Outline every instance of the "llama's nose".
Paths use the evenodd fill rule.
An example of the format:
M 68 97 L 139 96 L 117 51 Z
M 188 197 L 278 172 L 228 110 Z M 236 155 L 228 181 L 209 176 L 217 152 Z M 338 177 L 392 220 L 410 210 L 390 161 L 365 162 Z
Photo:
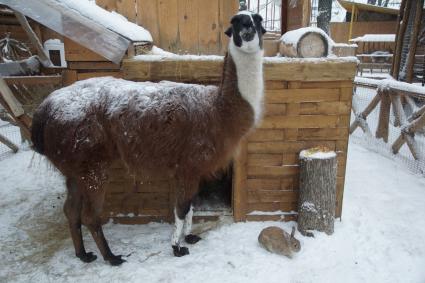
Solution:
M 255 30 L 252 28 L 248 28 L 250 29 L 246 29 L 248 30 L 242 34 L 242 39 L 245 41 L 249 41 L 253 39 L 255 34 Z

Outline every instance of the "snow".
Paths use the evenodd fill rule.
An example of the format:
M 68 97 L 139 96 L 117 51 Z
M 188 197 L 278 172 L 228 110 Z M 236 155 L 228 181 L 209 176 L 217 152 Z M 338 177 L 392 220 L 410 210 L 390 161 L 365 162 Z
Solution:
M 405 91 L 415 93 L 421 95 L 425 95 L 425 87 L 424 87 L 420 85 L 403 82 L 398 81 L 390 77 L 380 80 L 370 78 L 356 77 L 355 80 L 356 83 L 376 86 L 380 89 L 387 89 L 391 88 L 397 90 Z
M 364 35 L 350 40 L 350 42 L 395 42 L 395 34 L 366 34 Z
M 303 237 L 297 232 L 295 236 L 301 243 L 301 251 L 291 259 L 269 253 L 261 248 L 257 240 L 260 231 L 267 226 L 277 226 L 289 231 L 295 222 L 263 222 L 231 223 L 228 217 L 218 224 L 207 227 L 207 223 L 194 228 L 202 231 L 203 240 L 190 247 L 190 255 L 180 258 L 173 257 L 170 245 L 172 225 L 163 223 L 153 223 L 145 225 L 121 225 L 109 223 L 104 226 L 106 236 L 114 252 L 126 255 L 127 262 L 119 267 L 111 267 L 100 258 L 89 264 L 82 263 L 75 256 L 62 208 L 65 192 L 63 178 L 30 150 L 23 150 L 0 162 L 0 243 L 0 256 L 4 259 L 0 271 L 0 282 L 174 282 L 232 282 L 236 283 L 265 282 L 346 282 L 408 282 L 421 283 L 425 281 L 425 243 L 422 238 L 425 233 L 425 178 L 409 173 L 406 167 L 350 142 L 348 154 L 346 183 L 342 221 L 336 221 L 334 234 L 330 237 L 323 233 L 316 233 L 314 238 Z M 83 229 L 87 250 L 100 254 L 87 230 Z
M 55 0 L 74 10 L 78 12 L 82 15 L 86 17 L 127 38 L 132 41 L 145 41 L 152 42 L 153 40 L 151 34 L 147 30 L 142 27 L 138 25 L 128 21 L 124 16 L 115 12 L 110 12 L 96 5 L 95 2 L 91 2 L 86 0 Z
M 333 151 L 318 151 L 306 150 L 302 150 L 300 153 L 300 158 L 307 159 L 328 159 L 336 157 L 336 153 Z

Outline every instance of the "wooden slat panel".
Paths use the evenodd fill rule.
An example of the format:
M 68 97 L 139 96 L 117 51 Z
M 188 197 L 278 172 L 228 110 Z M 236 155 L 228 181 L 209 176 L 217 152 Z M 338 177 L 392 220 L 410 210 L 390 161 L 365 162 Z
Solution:
M 282 163 L 284 165 L 299 165 L 299 158 L 298 154 L 294 153 L 285 153 L 283 154 Z
M 333 101 L 338 101 L 340 97 L 340 89 L 290 89 L 270 90 L 266 90 L 266 95 L 265 99 L 267 103 L 291 103 L 310 102 Z
M 265 165 L 270 166 L 281 166 L 282 164 L 282 155 L 280 154 L 248 154 L 248 165 L 261 166 Z
M 253 133 L 249 135 L 248 140 L 251 141 L 283 141 L 285 138 L 285 131 L 283 130 L 270 130 L 256 129 Z
M 96 4 L 101 7 L 105 9 L 105 10 L 112 11 L 117 11 L 117 0 L 96 0 Z
M 198 24 L 199 20 L 199 16 L 198 11 L 200 2 L 197 0 L 179 0 L 178 14 L 179 18 L 179 31 L 180 49 L 180 53 L 184 53 L 195 54 L 198 52 L 199 42 L 199 37 L 198 39 L 199 32 L 199 28 Z
M 295 212 L 294 214 L 274 215 L 247 215 L 247 221 L 291 221 L 296 221 L 297 219 L 297 215 Z
M 347 81 L 335 81 L 315 82 L 289 82 L 288 84 L 290 88 L 299 88 L 303 89 L 318 88 L 324 89 L 329 88 L 329 89 L 336 88 L 352 88 L 354 83 L 350 80 Z
M 172 0 L 162 1 L 158 0 L 158 5 L 159 31 L 160 31 L 159 35 L 162 48 L 172 52 L 179 52 L 178 30 L 179 26 L 178 11 L 178 0 Z
M 117 12 L 125 17 L 131 22 L 136 23 L 136 0 L 120 0 L 116 1 L 116 6 Z
M 136 0 L 137 10 L 137 23 L 147 29 L 150 33 L 153 39 L 154 44 L 161 47 L 160 32 L 159 28 L 158 7 L 158 0 Z
M 265 117 L 259 127 L 265 129 L 276 129 L 283 128 L 281 129 L 290 128 L 326 128 L 324 127 L 334 128 L 339 126 L 340 116 L 330 115 L 304 115 L 302 116 L 273 116 Z
M 247 188 L 249 191 L 256 190 L 280 190 L 281 188 L 281 179 L 260 179 L 256 178 L 258 179 L 248 179 L 247 182 Z
M 266 81 L 265 84 L 265 90 L 274 90 L 287 89 L 288 87 L 288 82 L 284 81 Z
M 198 21 L 199 54 L 218 54 L 221 48 L 219 40 L 219 1 L 203 0 L 196 0 L 199 4 L 198 9 L 199 23 Z
M 298 192 L 294 191 L 272 190 L 257 190 L 255 191 L 249 191 L 248 194 L 248 203 L 263 203 L 284 202 L 297 202 L 298 200 Z
M 247 166 L 247 175 L 250 177 L 281 177 L 290 176 L 298 174 L 299 170 L 299 168 L 296 164 L 291 166 Z
M 338 102 L 311 102 L 301 103 L 300 106 L 299 114 L 304 115 L 334 115 L 345 114 L 350 113 L 350 108 L 351 108 L 348 102 L 340 101 Z
M 220 54 L 225 54 L 226 50 L 227 51 L 229 39 L 224 33 L 230 25 L 231 17 L 235 14 L 236 14 L 239 8 L 239 1 L 237 0 L 219 0 L 219 17 L 220 21 L 218 34 L 219 36 L 219 40 L 221 49 L 220 50 Z
M 352 87 L 347 87 L 349 88 L 341 88 L 340 91 L 340 100 L 343 101 L 347 101 L 351 102 L 352 101 L 353 89 Z
M 301 141 L 308 140 L 321 140 L 325 139 L 332 140 L 346 140 L 347 138 L 348 132 L 348 128 L 321 128 L 315 129 L 311 128 L 303 129 L 305 128 L 301 129 L 298 129 L 298 137 L 297 139 Z

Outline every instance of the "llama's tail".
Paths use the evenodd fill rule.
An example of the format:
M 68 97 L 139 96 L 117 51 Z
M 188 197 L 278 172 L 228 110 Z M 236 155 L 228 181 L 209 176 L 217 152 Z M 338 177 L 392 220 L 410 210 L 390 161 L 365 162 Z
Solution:
M 48 110 L 44 107 L 39 107 L 33 116 L 31 131 L 31 138 L 33 146 L 32 147 L 35 151 L 41 154 L 44 154 L 44 132 L 45 126 L 49 118 Z

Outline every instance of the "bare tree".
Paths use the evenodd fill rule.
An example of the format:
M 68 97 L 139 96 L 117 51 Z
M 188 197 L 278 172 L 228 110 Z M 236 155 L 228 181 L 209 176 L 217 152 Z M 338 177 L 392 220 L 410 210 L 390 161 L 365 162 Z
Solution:
M 329 34 L 329 24 L 331 19 L 332 7 L 332 0 L 319 0 L 318 3 L 318 10 L 317 23 L 317 27 L 321 28 L 323 30 L 328 34 Z

